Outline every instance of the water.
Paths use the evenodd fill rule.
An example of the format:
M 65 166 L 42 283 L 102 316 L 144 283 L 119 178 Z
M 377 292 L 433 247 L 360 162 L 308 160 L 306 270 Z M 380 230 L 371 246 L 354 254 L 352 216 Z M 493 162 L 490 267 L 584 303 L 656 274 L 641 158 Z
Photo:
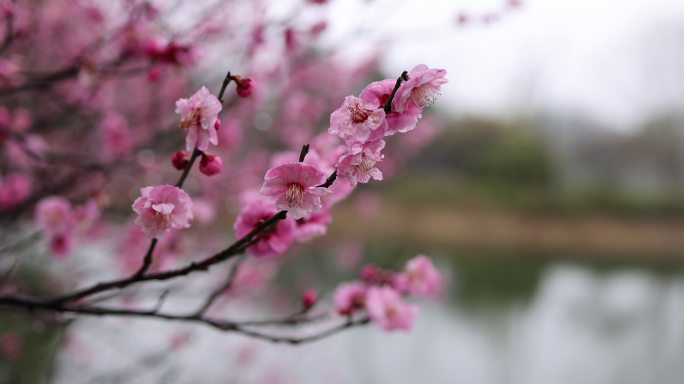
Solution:
M 72 345 L 58 357 L 57 383 L 106 383 L 121 382 L 144 383 L 365 383 L 570 384 L 637 384 L 681 384 L 684 380 L 684 278 L 677 275 L 665 275 L 642 269 L 599 271 L 588 267 L 558 263 L 542 268 L 535 288 L 529 297 L 504 301 L 450 299 L 451 305 L 443 302 L 424 303 L 414 330 L 406 334 L 386 334 L 371 327 L 353 330 L 317 343 L 298 347 L 274 345 L 195 326 L 182 326 L 180 330 L 192 332 L 192 342 L 180 351 L 168 352 L 168 336 L 179 331 L 179 327 L 168 323 L 139 320 L 86 320 L 78 323 L 72 331 Z

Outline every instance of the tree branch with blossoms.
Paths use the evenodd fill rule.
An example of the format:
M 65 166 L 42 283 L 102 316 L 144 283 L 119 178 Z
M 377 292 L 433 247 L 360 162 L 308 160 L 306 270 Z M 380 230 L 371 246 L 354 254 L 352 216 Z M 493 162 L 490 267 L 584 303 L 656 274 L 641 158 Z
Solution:
M 238 95 L 244 98 L 252 96 L 253 80 L 228 73 L 216 97 L 203 87 L 187 99 L 181 98 L 176 103 L 176 113 L 180 115 L 180 125 L 185 134 L 185 150 L 176 151 L 171 164 L 182 173 L 175 185 L 164 184 L 142 188 L 132 207 L 137 216 L 135 223 L 151 238 L 140 267 L 127 277 L 102 282 L 54 297 L 39 298 L 16 294 L 0 294 L 0 307 L 91 316 L 133 317 L 203 324 L 225 332 L 233 332 L 268 341 L 295 344 L 313 341 L 371 322 L 388 331 L 409 329 L 418 311 L 416 306 L 405 301 L 410 295 L 429 296 L 439 291 L 441 277 L 428 257 L 419 256 L 411 260 L 398 272 L 369 267 L 362 271 L 359 280 L 340 284 L 333 294 L 333 307 L 338 319 L 323 312 L 313 313 L 319 299 L 310 291 L 301 296 L 301 309 L 293 314 L 278 318 L 243 321 L 220 319 L 210 315 L 211 305 L 233 285 L 244 258 L 236 258 L 245 253 L 251 258 L 267 258 L 285 253 L 294 242 L 309 238 L 328 222 L 332 206 L 346 197 L 359 184 L 384 178 L 377 165 L 384 157 L 385 137 L 413 130 L 426 107 L 434 101 L 445 80 L 445 71 L 419 65 L 410 72 L 403 72 L 397 80 L 382 80 L 370 84 L 357 96 L 347 96 L 341 107 L 331 114 L 327 138 L 320 137 L 303 146 L 298 156 L 294 152 L 292 160 L 278 160 L 265 174 L 263 184 L 258 192 L 245 194 L 243 206 L 233 225 L 237 240 L 216 253 L 176 268 L 152 271 L 156 246 L 170 231 L 188 228 L 193 217 L 193 200 L 182 188 L 196 161 L 200 159 L 199 171 L 206 176 L 218 175 L 223 167 L 221 158 L 208 152 L 210 147 L 218 144 L 219 117 L 225 92 L 230 82 L 235 82 Z M 207 271 L 213 266 L 235 259 L 224 283 L 208 294 L 196 310 L 184 315 L 162 310 L 167 290 L 150 310 L 96 305 L 98 294 L 119 292 L 132 286 L 154 281 L 168 281 Z M 36 209 L 37 224 L 46 236 L 58 236 L 72 220 L 70 208 L 60 197 L 42 199 Z M 274 326 L 292 328 L 328 319 L 329 325 L 306 335 L 284 334 L 270 330 Z M 328 147 L 317 144 L 329 138 L 342 142 Z

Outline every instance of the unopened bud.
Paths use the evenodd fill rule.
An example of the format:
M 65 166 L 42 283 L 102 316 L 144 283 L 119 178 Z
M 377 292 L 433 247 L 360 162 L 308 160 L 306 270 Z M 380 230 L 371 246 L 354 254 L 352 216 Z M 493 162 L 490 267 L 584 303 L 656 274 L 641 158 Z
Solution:
M 175 152 L 172 158 L 172 163 L 175 169 L 179 170 L 183 170 L 187 165 L 189 163 L 190 157 L 188 153 L 184 150 L 180 150 L 176 152 Z
M 202 173 L 208 176 L 211 176 L 220 173 L 222 166 L 222 159 L 218 156 L 206 154 L 202 154 L 200 163 L 199 168 Z
M 306 309 L 308 309 L 312 307 L 317 301 L 318 300 L 317 295 L 314 291 L 310 290 L 306 290 L 302 295 L 301 298 L 302 306 Z
M 237 85 L 237 94 L 241 97 L 246 98 L 252 95 L 253 89 L 253 80 L 249 78 L 242 78 L 238 76 L 235 76 L 234 79 Z

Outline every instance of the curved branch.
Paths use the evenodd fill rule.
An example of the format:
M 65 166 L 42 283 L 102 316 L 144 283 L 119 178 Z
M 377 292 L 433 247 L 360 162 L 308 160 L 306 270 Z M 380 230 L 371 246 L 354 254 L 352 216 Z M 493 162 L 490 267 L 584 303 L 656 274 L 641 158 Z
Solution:
M 43 302 L 17 296 L 0 296 L 0 306 L 24 308 L 30 311 L 43 310 L 54 312 L 94 316 L 111 316 L 149 318 L 154 319 L 198 323 L 206 325 L 221 331 L 234 332 L 259 339 L 276 343 L 299 344 L 319 340 L 355 326 L 366 325 L 370 320 L 367 316 L 355 320 L 349 317 L 342 323 L 307 336 L 299 336 L 278 335 L 253 329 L 263 326 L 286 325 L 292 322 L 292 316 L 282 319 L 247 321 L 234 321 L 214 319 L 199 314 L 182 315 L 159 312 L 158 308 L 147 310 L 141 310 L 95 306 L 76 306 L 59 303 Z M 301 321 L 297 324 L 303 324 L 311 321 Z M 319 319 L 315 316 L 312 320 Z
M 202 260 L 192 262 L 183 267 L 166 271 L 146 274 L 144 275 L 134 275 L 126 278 L 99 283 L 87 288 L 60 296 L 46 301 L 48 303 L 63 303 L 77 300 L 102 292 L 114 289 L 122 289 L 141 282 L 154 280 L 161 281 L 183 276 L 199 271 L 206 271 L 213 265 L 224 261 L 241 253 L 256 240 L 256 236 L 265 229 L 279 221 L 285 219 L 287 211 L 280 211 L 258 225 L 250 232 L 223 250 Z

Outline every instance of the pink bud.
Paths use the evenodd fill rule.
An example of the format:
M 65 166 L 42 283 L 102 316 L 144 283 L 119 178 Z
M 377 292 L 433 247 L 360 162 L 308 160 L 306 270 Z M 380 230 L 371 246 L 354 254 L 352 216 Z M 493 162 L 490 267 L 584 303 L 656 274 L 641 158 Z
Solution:
M 314 291 L 310 290 L 307 290 L 302 294 L 301 299 L 302 305 L 305 309 L 309 309 L 310 308 L 316 303 L 318 299 L 317 295 Z
M 360 274 L 362 279 L 366 281 L 371 281 L 376 280 L 380 272 L 376 266 L 369 264 L 363 267 Z
M 72 233 L 68 232 L 62 233 L 56 233 L 51 235 L 48 240 L 48 245 L 54 257 L 61 259 L 65 257 L 70 253 L 73 248 L 74 244 L 74 238 Z
M 214 124 L 214 128 L 218 131 L 221 128 L 222 124 L 221 120 L 218 118 L 217 118 Z
M 180 151 L 175 152 L 172 158 L 172 163 L 174 167 L 178 170 L 182 170 L 186 167 L 189 162 L 190 157 L 187 151 L 183 150 L 178 150 Z
M 236 75 L 235 80 L 237 84 L 237 92 L 240 97 L 247 98 L 252 94 L 253 90 L 253 80 L 249 78 L 241 78 Z
M 220 172 L 222 168 L 222 161 L 220 157 L 214 155 L 202 154 L 202 156 L 199 167 L 200 171 L 207 176 L 211 176 Z

